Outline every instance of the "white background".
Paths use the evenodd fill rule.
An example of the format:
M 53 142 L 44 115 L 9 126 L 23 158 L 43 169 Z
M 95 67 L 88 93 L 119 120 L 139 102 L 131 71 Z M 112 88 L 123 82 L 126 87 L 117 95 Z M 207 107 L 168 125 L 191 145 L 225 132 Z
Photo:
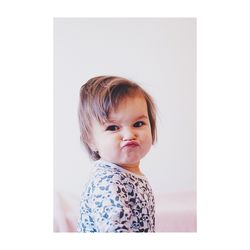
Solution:
M 1 248 L 8 249 L 26 248 L 31 249 L 59 248 L 64 249 L 88 247 L 108 249 L 118 245 L 122 249 L 128 249 L 129 239 L 133 239 L 133 247 L 152 248 L 158 243 L 162 243 L 169 249 L 222 249 L 226 248 L 249 249 L 249 226 L 250 222 L 249 189 L 249 144 L 250 138 L 249 129 L 250 125 L 249 114 L 249 60 L 250 56 L 249 13 L 247 1 L 173 1 L 144 1 L 143 9 L 140 1 L 126 1 L 125 5 L 117 1 L 91 1 L 91 4 L 77 1 L 42 1 L 11 1 L 1 4 L 1 45 L 0 49 L 1 83 L 0 101 L 1 115 L 1 179 L 0 183 L 1 201 Z M 53 16 L 105 16 L 186 16 L 197 17 L 198 37 L 198 72 L 197 99 L 198 135 L 197 140 L 198 188 L 198 233 L 190 234 L 173 233 L 169 234 L 125 235 L 110 235 L 96 234 L 91 236 L 75 234 L 53 234 L 52 224 L 53 210 L 53 180 L 52 176 L 53 160 Z
M 196 188 L 196 83 L 196 20 L 192 18 L 122 18 L 78 19 L 60 18 L 55 20 L 54 31 L 55 42 L 54 46 L 55 58 L 55 86 L 54 90 L 55 104 L 54 114 L 55 156 L 55 190 L 63 192 L 70 192 L 79 196 L 93 166 L 79 141 L 79 130 L 77 112 L 80 87 L 90 78 L 97 75 L 116 75 L 125 77 L 138 82 L 153 96 L 158 108 L 158 141 L 141 164 L 142 170 L 149 179 L 155 193 L 188 192 L 195 192 Z

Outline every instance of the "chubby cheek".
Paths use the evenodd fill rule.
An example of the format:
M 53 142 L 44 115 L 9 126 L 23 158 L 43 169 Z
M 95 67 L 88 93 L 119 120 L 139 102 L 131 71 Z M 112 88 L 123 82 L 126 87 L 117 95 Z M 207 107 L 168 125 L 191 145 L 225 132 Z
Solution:
M 150 149 L 152 145 L 152 138 L 151 133 L 149 137 L 148 135 L 145 139 L 144 144 L 143 142 L 145 150 L 148 152 Z
M 112 157 L 118 156 L 116 155 L 119 154 L 120 150 L 120 141 L 116 138 L 103 138 L 103 142 L 100 144 L 99 145 L 99 153 L 102 158 L 103 155 L 103 157 L 107 156 Z
M 152 145 L 152 137 L 151 132 L 147 132 L 149 133 L 143 133 L 145 134 L 141 135 L 141 143 L 143 150 L 146 154 L 149 151 Z

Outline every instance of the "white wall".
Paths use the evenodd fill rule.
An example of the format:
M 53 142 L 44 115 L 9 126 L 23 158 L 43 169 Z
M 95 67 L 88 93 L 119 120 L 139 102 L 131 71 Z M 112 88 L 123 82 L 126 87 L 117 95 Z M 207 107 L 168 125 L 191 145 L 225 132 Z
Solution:
M 80 195 L 83 185 L 87 179 L 92 165 L 79 140 L 79 130 L 77 116 L 77 110 L 79 91 L 80 87 L 90 78 L 97 75 L 118 75 L 134 80 L 143 86 L 154 98 L 159 109 L 158 130 L 158 142 L 142 162 L 142 169 L 149 179 L 155 192 L 159 193 L 172 192 L 187 192 L 196 190 L 196 20 L 192 18 L 109 18 L 87 19 L 55 18 L 54 23 L 54 140 L 54 177 L 55 189 L 71 192 Z

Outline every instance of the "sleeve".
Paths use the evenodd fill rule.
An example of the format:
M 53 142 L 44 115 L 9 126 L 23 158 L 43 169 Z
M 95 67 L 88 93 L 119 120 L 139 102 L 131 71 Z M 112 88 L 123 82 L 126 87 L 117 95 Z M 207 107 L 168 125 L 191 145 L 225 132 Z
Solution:
M 95 187 L 93 190 L 90 201 L 90 205 L 92 208 L 92 213 L 94 224 L 95 222 L 97 232 L 128 232 L 132 231 L 131 226 L 131 219 L 132 213 L 130 208 L 128 204 L 128 195 L 126 187 L 119 176 L 120 175 L 112 174 L 110 175 L 106 175 L 96 179 L 99 180 L 95 182 Z

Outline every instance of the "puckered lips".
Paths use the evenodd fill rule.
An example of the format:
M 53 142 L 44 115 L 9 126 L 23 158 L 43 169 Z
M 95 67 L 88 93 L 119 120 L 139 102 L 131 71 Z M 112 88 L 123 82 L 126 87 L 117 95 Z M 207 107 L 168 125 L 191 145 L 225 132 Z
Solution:
M 135 148 L 139 146 L 139 143 L 135 141 L 131 141 L 124 143 L 122 146 L 122 148 L 129 148 L 127 149 L 132 148 L 130 149 Z

